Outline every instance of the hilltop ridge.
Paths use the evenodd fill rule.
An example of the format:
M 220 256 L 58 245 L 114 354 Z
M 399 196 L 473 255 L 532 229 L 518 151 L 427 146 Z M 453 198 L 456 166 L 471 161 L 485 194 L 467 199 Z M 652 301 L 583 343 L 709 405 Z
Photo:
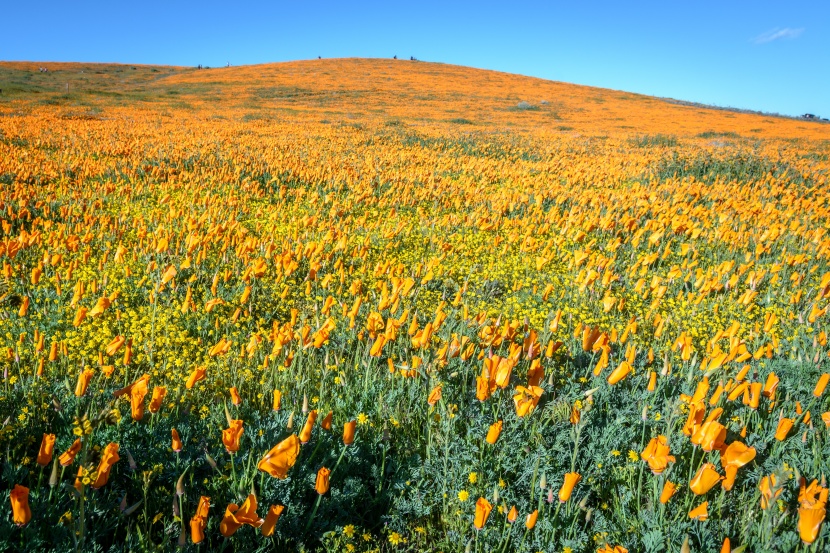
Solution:
M 393 123 L 454 125 L 473 130 L 508 130 L 537 133 L 575 132 L 588 135 L 647 134 L 798 138 L 830 139 L 830 124 L 730 110 L 618 91 L 487 70 L 430 62 L 403 60 L 345 58 L 298 61 L 205 69 L 185 67 L 78 63 L 0 62 L 0 110 L 35 109 L 43 105 L 110 110 L 126 107 L 133 109 L 174 109 L 179 116 L 218 115 L 251 120 L 260 118 L 383 121 Z

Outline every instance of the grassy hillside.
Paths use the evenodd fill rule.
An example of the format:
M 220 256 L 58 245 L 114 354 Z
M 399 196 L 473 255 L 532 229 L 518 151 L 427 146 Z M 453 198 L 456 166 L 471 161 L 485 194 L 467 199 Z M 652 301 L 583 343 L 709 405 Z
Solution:
M 418 61 L 373 59 L 329 59 L 249 66 L 206 69 L 98 64 L 0 62 L 1 106 L 58 106 L 68 109 L 93 109 L 100 115 L 119 108 L 154 110 L 164 107 L 177 111 L 180 117 L 211 114 L 251 120 L 256 118 L 303 119 L 310 121 L 379 121 L 389 123 L 435 124 L 467 130 L 509 130 L 539 133 L 578 133 L 591 135 L 660 134 L 684 136 L 727 134 L 751 138 L 771 137 L 829 139 L 830 124 L 688 106 L 642 95 L 557 82 L 485 70 Z M 39 67 L 49 68 L 47 73 L 38 72 Z
M 830 327 L 830 144 L 827 124 L 684 106 L 642 96 L 440 64 L 386 60 L 321 60 L 249 67 L 208 69 L 82 64 L 0 64 L 0 494 L 0 551 L 227 551 L 620 553 L 827 551 L 830 541 L 825 517 L 830 469 Z

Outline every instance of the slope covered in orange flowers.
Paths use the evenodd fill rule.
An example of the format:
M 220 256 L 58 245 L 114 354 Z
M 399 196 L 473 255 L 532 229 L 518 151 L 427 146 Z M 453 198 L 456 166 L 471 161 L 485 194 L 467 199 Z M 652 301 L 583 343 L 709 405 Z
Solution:
M 346 120 L 457 126 L 469 130 L 507 130 L 540 133 L 579 133 L 591 135 L 660 134 L 683 136 L 727 134 L 750 138 L 830 138 L 830 124 L 686 105 L 653 97 L 486 70 L 420 61 L 377 59 L 328 59 L 197 70 L 192 68 L 91 64 L 16 62 L 0 63 L 0 89 L 4 89 L 0 110 L 19 102 L 32 105 L 74 105 L 115 108 L 129 104 L 130 109 L 173 107 L 181 117 L 189 114 L 220 113 L 229 117 L 297 119 L 330 122 Z M 49 67 L 49 73 L 39 73 L 38 67 Z

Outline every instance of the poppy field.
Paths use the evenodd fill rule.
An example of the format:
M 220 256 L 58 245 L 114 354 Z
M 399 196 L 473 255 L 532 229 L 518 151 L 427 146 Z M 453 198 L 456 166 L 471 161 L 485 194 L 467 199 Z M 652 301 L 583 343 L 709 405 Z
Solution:
M 830 360 L 830 125 L 691 105 L 492 72 L 400 60 L 316 60 L 264 66 L 212 69 L 56 64 L 45 74 L 35 64 L 0 63 L 0 486 L 0 551 L 157 551 L 496 552 L 827 551 L 830 527 L 825 521 L 830 471 Z

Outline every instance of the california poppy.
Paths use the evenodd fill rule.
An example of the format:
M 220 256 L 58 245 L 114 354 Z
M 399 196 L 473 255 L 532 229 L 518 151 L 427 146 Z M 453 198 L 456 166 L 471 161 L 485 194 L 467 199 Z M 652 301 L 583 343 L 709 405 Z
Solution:
M 442 396 L 442 385 L 440 384 L 433 388 L 428 397 L 427 401 L 428 405 L 433 406 L 439 402 Z
M 262 471 L 266 472 L 273 477 L 281 479 L 285 479 L 288 471 L 295 463 L 300 450 L 300 442 L 296 435 L 292 434 L 274 447 L 259 461 L 257 468 Z
M 816 397 L 820 397 L 823 393 L 827 386 L 830 381 L 830 373 L 823 373 L 820 377 L 812 394 Z
M 148 407 L 150 412 L 154 414 L 160 410 L 162 403 L 167 391 L 165 387 L 159 386 L 155 386 L 152 395 L 151 400 Z
M 631 372 L 632 368 L 630 364 L 626 361 L 622 361 L 619 366 L 612 371 L 607 380 L 609 384 L 614 385 L 623 379 Z
M 784 441 L 792 428 L 795 420 L 788 418 L 781 418 L 778 424 L 775 434 L 775 438 L 780 441 Z
M 59 458 L 59 463 L 63 468 L 72 464 L 78 452 L 81 450 L 82 444 L 80 439 L 76 439 L 66 452 L 63 453 Z
M 688 514 L 689 518 L 695 520 L 704 521 L 708 519 L 708 501 L 701 504 L 697 507 L 691 510 Z
M 110 443 L 103 450 L 97 470 L 97 476 L 95 480 L 91 485 L 93 488 L 97 489 L 105 485 L 108 480 L 110 471 L 112 467 L 120 458 L 118 454 L 119 444 L 115 443 Z
M 196 383 L 200 381 L 205 379 L 206 375 L 206 368 L 202 366 L 198 366 L 200 367 L 195 367 L 189 376 L 186 382 L 186 389 L 192 389 Z
M 670 462 L 675 462 L 675 457 L 669 454 L 670 450 L 668 445 L 666 436 L 660 435 L 652 439 L 641 454 L 641 458 L 648 463 L 653 474 L 657 475 L 661 474 L 667 467 Z
M 344 423 L 343 439 L 343 443 L 348 446 L 353 444 L 355 437 L 356 423 L 355 419 Z
M 703 495 L 718 483 L 722 478 L 715 468 L 714 464 L 708 463 L 704 463 L 700 468 L 691 481 L 689 487 L 697 495 Z
M 87 390 L 89 383 L 91 379 L 94 375 L 94 370 L 90 369 L 85 369 L 79 373 L 78 379 L 74 393 L 76 397 L 80 397 L 84 396 Z
M 325 467 L 321 467 L 317 473 L 315 484 L 315 489 L 319 495 L 323 495 L 328 492 L 329 488 L 329 478 L 331 471 Z
M 237 387 L 233 386 L 235 387 L 231 387 L 229 391 L 233 405 L 237 406 L 241 405 L 242 401 L 242 400 L 238 392 L 238 391 Z
M 725 448 L 724 440 L 725 441 L 727 432 L 726 427 L 715 420 L 710 420 L 700 425 L 691 437 L 691 442 L 696 445 L 700 445 L 703 450 L 709 452 L 717 449 L 719 450 Z
M 29 488 L 16 484 L 10 493 L 10 499 L 12 507 L 13 523 L 20 526 L 27 524 L 31 519 L 32 515 L 28 500 L 29 498 Z
M 495 444 L 498 439 L 503 427 L 503 422 L 500 420 L 490 425 L 486 437 L 486 442 L 490 444 Z
M 661 504 L 666 504 L 670 499 L 677 491 L 677 486 L 672 482 L 667 480 L 664 484 L 661 492 L 660 499 Z
M 327 415 L 324 418 L 321 423 L 321 427 L 325 430 L 330 431 L 332 426 L 333 411 L 329 411 Z
M 40 466 L 44 467 L 51 462 L 54 454 L 55 436 L 54 434 L 44 434 L 42 440 L 36 461 Z
M 271 536 L 278 521 L 285 508 L 283 505 L 271 505 L 269 510 L 260 529 L 263 536 L 267 537 Z
M 181 451 L 183 447 L 178 431 L 174 427 L 171 431 L 172 437 L 172 446 L 173 451 L 177 453 Z
M 316 421 L 317 417 L 317 410 L 312 410 L 308 413 L 306 421 L 303 428 L 300 433 L 299 438 L 302 444 L 310 442 L 313 426 Z
M 476 503 L 474 521 L 474 525 L 476 529 L 481 530 L 484 526 L 492 510 L 492 506 L 488 500 L 481 496 Z
M 725 470 L 725 478 L 722 484 L 723 488 L 727 491 L 731 490 L 734 484 L 738 469 L 749 463 L 755 458 L 756 452 L 755 448 L 747 446 L 739 441 L 733 441 L 721 454 L 721 464 Z
M 563 484 L 558 495 L 559 501 L 563 503 L 568 501 L 571 496 L 575 485 L 583 478 L 579 473 L 573 472 L 565 475 Z
M 123 336 L 117 336 L 110 341 L 105 350 L 106 356 L 112 356 L 122 347 L 126 340 Z
M 246 524 L 258 529 L 265 521 L 256 514 L 257 506 L 257 501 L 254 494 L 250 494 L 241 506 L 234 504 L 230 504 L 226 509 L 223 519 L 220 524 L 220 531 L 223 536 L 227 537 L 231 537 L 242 525 Z
M 148 379 L 141 378 L 132 387 L 130 391 L 131 415 L 133 420 L 140 421 L 144 415 L 144 399 L 148 391 Z
M 191 538 L 193 543 L 197 544 L 204 540 L 204 533 L 207 523 L 207 518 L 210 506 L 210 498 L 205 496 L 201 496 L 199 502 L 196 513 L 191 519 L 190 523 L 191 531 Z
M 807 487 L 806 480 L 802 477 L 800 484 L 799 499 L 800 506 L 798 511 L 799 515 L 798 527 L 800 536 L 803 542 L 807 544 L 811 544 L 815 541 L 819 534 L 820 529 L 826 515 L 826 505 L 828 498 L 828 488 L 820 485 L 816 479 Z
M 515 506 L 512 506 L 507 515 L 507 522 L 511 524 L 515 522 L 518 516 L 518 511 Z
M 242 420 L 231 420 L 229 428 L 222 430 L 222 441 L 229 453 L 233 453 L 239 451 L 239 441 L 244 431 Z
M 516 386 L 516 393 L 513 397 L 515 406 L 516 408 L 517 416 L 522 417 L 526 416 L 534 410 L 540 399 L 543 392 L 543 388 L 536 386 L 532 386 L 528 388 L 521 386 Z
M 527 515 L 525 525 L 528 530 L 533 529 L 536 524 L 538 516 L 538 510 L 534 510 L 533 512 Z

